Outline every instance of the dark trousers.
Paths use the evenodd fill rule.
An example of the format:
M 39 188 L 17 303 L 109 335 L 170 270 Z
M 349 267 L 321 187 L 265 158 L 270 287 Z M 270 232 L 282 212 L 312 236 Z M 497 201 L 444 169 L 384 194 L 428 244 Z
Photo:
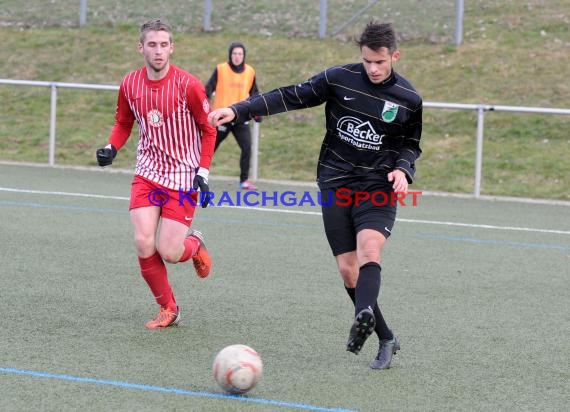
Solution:
M 230 132 L 232 132 L 241 150 L 240 161 L 240 183 L 248 179 L 249 174 L 251 151 L 251 136 L 249 124 L 241 123 L 232 124 L 234 123 L 221 126 L 218 126 L 215 148 L 216 151 L 219 146 L 228 136 Z

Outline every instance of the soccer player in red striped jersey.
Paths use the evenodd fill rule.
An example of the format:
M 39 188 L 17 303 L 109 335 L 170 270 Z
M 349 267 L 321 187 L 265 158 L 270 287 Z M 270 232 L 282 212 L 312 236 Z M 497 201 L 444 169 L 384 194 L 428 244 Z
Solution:
M 144 325 L 150 329 L 163 328 L 179 323 L 180 311 L 167 275 L 165 262 L 172 263 L 184 262 L 192 259 L 198 276 L 204 278 L 209 275 L 211 268 L 211 258 L 204 244 L 201 233 L 190 229 L 197 203 L 206 208 L 209 200 L 208 176 L 216 139 L 216 129 L 208 124 L 207 117 L 210 109 L 203 85 L 196 77 L 170 63 L 170 56 L 174 50 L 171 27 L 161 20 L 151 20 L 141 25 L 138 49 L 144 59 L 144 66 L 128 74 L 123 78 L 119 89 L 115 121 L 106 146 L 95 153 L 100 166 L 110 165 L 118 152 L 129 139 L 135 120 L 139 127 L 139 138 L 134 178 L 132 184 L 129 209 L 141 273 L 160 307 L 158 315 Z

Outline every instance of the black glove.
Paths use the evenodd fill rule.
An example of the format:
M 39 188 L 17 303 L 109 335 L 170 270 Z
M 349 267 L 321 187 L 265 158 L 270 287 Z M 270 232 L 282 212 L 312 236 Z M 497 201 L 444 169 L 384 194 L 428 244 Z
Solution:
M 199 195 L 201 202 L 202 208 L 206 208 L 210 202 L 211 197 L 211 193 L 209 189 L 208 180 L 209 170 L 204 168 L 198 168 L 195 176 L 193 180 L 193 189 L 199 191 Z
M 117 151 L 114 146 L 110 145 L 109 145 L 104 148 L 98 149 L 96 152 L 97 161 L 100 167 L 101 166 L 107 166 L 112 164 L 114 158 L 116 157 Z
M 261 123 L 262 121 L 262 117 L 260 116 L 254 116 L 253 119 L 256 123 Z

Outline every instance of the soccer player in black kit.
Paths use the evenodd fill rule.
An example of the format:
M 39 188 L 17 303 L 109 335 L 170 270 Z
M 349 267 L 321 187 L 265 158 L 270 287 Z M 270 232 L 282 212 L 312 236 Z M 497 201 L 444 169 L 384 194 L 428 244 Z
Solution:
M 394 30 L 391 25 L 371 21 L 365 28 L 356 42 L 361 51 L 361 62 L 331 67 L 300 84 L 283 87 L 255 96 L 226 108 L 217 109 L 210 113 L 209 121 L 214 127 L 232 121 L 245 121 L 257 116 L 268 116 L 287 111 L 312 107 L 325 103 L 326 131 L 318 162 L 317 182 L 327 206 L 321 207 L 325 232 L 347 292 L 355 306 L 355 317 L 349 333 L 347 350 L 358 355 L 367 338 L 375 331 L 379 339 L 378 355 L 369 366 L 374 369 L 389 369 L 394 354 L 400 349 L 400 343 L 386 323 L 377 302 L 381 283 L 381 253 L 387 239 L 391 234 L 396 217 L 397 202 L 388 201 L 382 206 L 370 201 L 357 202 L 357 193 L 383 193 L 392 200 L 395 193 L 406 193 L 415 173 L 415 162 L 421 154 L 420 141 L 422 130 L 422 99 L 410 83 L 392 69 L 400 56 Z M 346 202 L 347 193 L 351 194 L 353 202 Z

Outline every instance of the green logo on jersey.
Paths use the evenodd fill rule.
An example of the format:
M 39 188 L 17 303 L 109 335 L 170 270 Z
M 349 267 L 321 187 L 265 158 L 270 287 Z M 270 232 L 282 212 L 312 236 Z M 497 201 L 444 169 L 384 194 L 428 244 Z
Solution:
M 383 108 L 381 116 L 383 121 L 388 122 L 393 122 L 396 117 L 398 110 L 399 106 L 397 104 L 387 101 L 386 101 Z

